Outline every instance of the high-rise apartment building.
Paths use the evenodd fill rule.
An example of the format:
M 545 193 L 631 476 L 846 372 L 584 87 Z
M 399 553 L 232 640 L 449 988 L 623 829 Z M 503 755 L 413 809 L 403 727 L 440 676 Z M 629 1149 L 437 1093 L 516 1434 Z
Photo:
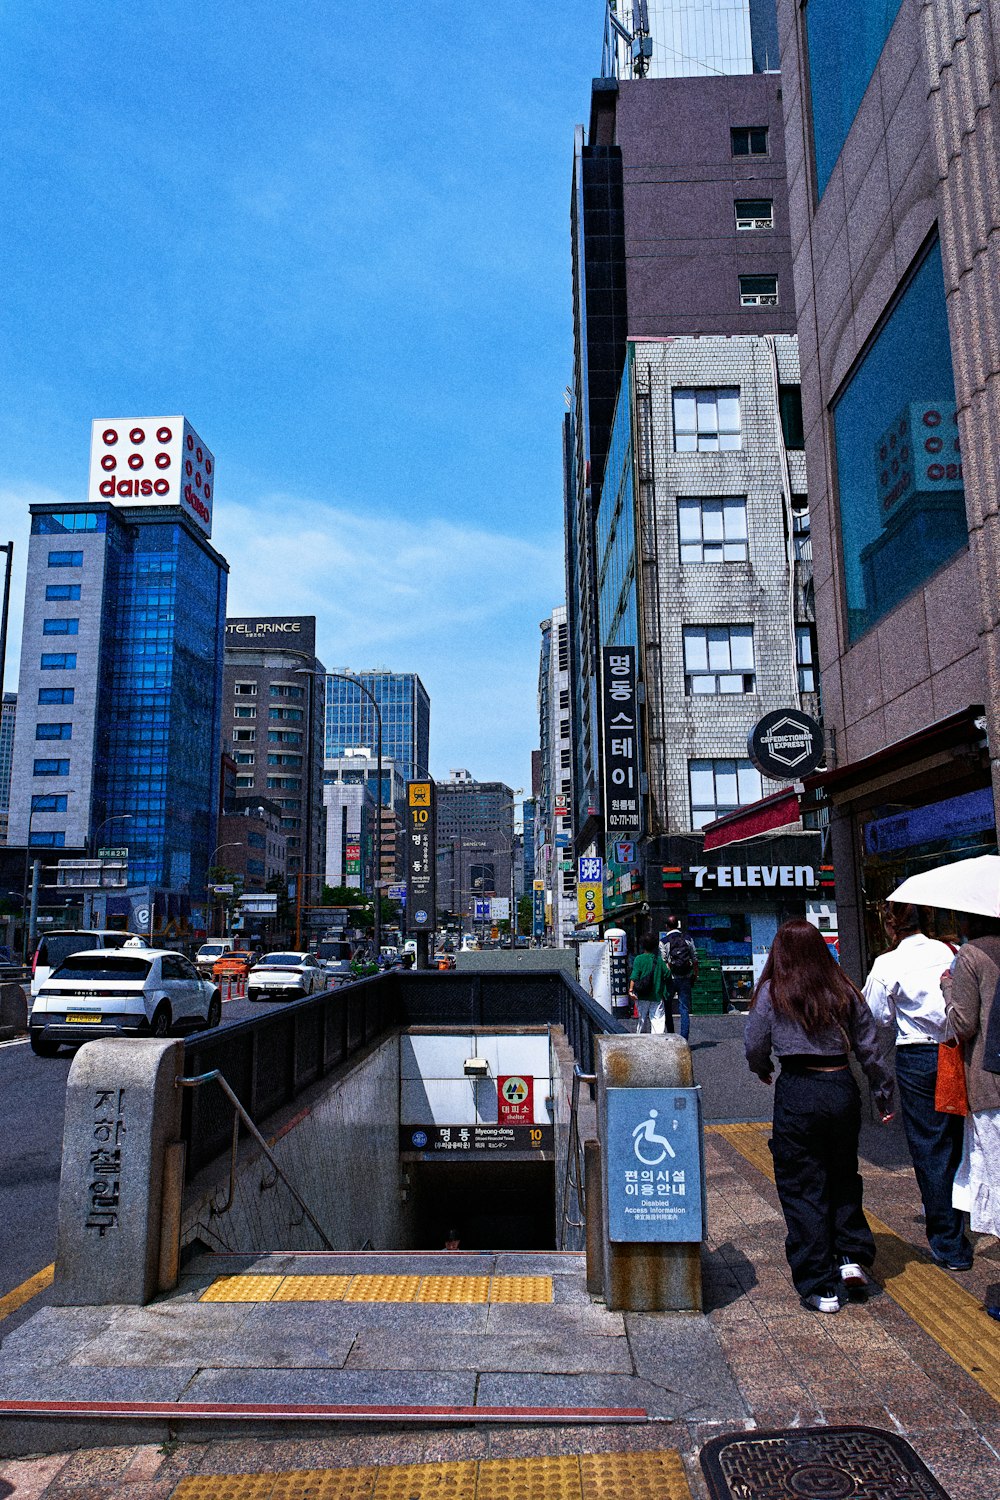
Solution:
M 1000 239 L 996 131 L 1000 55 L 995 6 L 831 0 L 779 0 L 791 230 L 796 259 L 806 460 L 809 471 L 819 652 L 831 764 L 811 785 L 828 804 L 837 881 L 841 958 L 853 979 L 861 979 L 881 945 L 879 905 L 905 875 L 963 855 L 995 852 L 1000 738 L 1000 529 L 995 492 L 1000 461 Z
M 218 810 L 222 657 L 228 565 L 209 543 L 215 462 L 184 417 L 96 422 L 92 439 L 90 499 L 84 503 L 32 505 L 9 825 L 9 842 L 48 848 L 87 848 L 98 840 L 128 847 L 128 884 L 201 895 L 215 838 Z
M 476 781 L 468 770 L 453 769 L 447 781 L 436 783 L 436 843 L 438 908 L 468 921 L 474 899 L 490 896 L 509 897 L 514 844 L 514 791 L 504 783 Z
M 569 658 L 570 648 L 566 606 L 561 605 L 553 609 L 551 617 L 541 623 L 538 698 L 541 763 L 540 788 L 536 802 L 535 821 L 536 858 L 535 878 L 545 880 L 547 929 L 555 946 L 565 946 L 576 926 L 576 865 L 573 847 L 573 786 Z
M 382 671 L 366 671 L 352 674 L 373 696 L 381 712 L 383 760 L 396 763 L 404 782 L 429 776 L 429 743 L 430 703 L 426 689 L 417 674 Z M 341 756 L 348 750 L 364 746 L 375 747 L 377 742 L 377 718 L 371 702 L 351 681 L 339 676 L 328 676 L 326 688 L 325 754 L 327 759 Z
M 6 693 L 2 694 L 2 712 L 0 712 L 0 843 L 6 843 L 10 800 L 10 788 L 13 763 L 13 750 L 17 697 L 16 693 Z
M 365 746 L 347 750 L 343 756 L 327 758 L 324 763 L 324 802 L 327 809 L 327 859 L 326 880 L 329 885 L 342 883 L 332 877 L 338 873 L 343 874 L 344 850 L 349 835 L 346 826 L 338 831 L 336 810 L 330 825 L 331 807 L 348 805 L 352 798 L 331 801 L 330 786 L 367 786 L 371 794 L 372 808 L 378 795 L 378 763 L 374 752 Z M 392 760 L 382 758 L 382 803 L 380 819 L 381 855 L 379 862 L 379 879 L 384 887 L 405 877 L 405 851 L 401 835 L 405 805 L 405 783 L 399 769 Z M 361 810 L 362 798 L 355 797 L 352 804 Z M 370 837 L 375 838 L 373 822 Z M 329 863 L 332 853 L 334 864 Z
M 281 830 L 286 842 L 287 873 L 291 877 L 310 876 L 314 895 L 324 870 L 322 773 L 325 669 L 315 654 L 315 617 L 281 616 L 233 619 L 226 621 L 222 730 L 222 745 L 236 762 L 236 792 L 241 798 L 258 797 L 275 803 L 281 809 Z

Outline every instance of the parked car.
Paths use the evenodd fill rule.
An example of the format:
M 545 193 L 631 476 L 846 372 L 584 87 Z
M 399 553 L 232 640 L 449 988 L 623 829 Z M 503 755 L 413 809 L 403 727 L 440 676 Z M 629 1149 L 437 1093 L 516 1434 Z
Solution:
M 202 944 L 195 955 L 194 962 L 200 973 L 205 977 L 211 977 L 216 960 L 223 954 L 234 950 L 235 944 L 232 938 L 210 939 Z
M 142 936 L 120 930 L 85 929 L 67 929 L 53 931 L 44 935 L 40 940 L 32 961 L 31 993 L 34 998 L 46 982 L 52 970 L 72 955 L 90 950 L 103 949 L 116 949 L 126 946 L 143 948 L 147 946 Z
M 247 998 L 253 1000 L 272 996 L 279 999 L 293 999 L 327 988 L 326 976 L 318 958 L 310 952 L 277 952 L 265 955 L 249 974 Z
M 97 1037 L 118 1036 L 164 1037 L 175 1031 L 217 1027 L 221 1018 L 221 995 L 216 983 L 201 978 L 192 963 L 178 952 L 131 946 L 113 950 L 102 948 L 73 953 L 52 969 L 33 1002 L 29 1018 L 29 1039 L 32 1050 L 39 1056 L 54 1056 L 62 1043 L 77 1043 Z
M 211 972 L 213 978 L 217 981 L 248 978 L 256 956 L 245 950 L 233 950 L 222 953 L 214 962 Z

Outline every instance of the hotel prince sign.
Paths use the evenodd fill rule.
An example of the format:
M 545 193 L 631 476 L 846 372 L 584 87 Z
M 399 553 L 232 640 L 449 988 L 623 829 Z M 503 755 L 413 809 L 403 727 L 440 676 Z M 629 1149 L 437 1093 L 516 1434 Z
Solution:
M 641 832 L 640 761 L 638 750 L 638 706 L 636 652 L 633 646 L 606 647 L 602 647 L 602 708 L 605 828 L 610 836 L 632 835 Z

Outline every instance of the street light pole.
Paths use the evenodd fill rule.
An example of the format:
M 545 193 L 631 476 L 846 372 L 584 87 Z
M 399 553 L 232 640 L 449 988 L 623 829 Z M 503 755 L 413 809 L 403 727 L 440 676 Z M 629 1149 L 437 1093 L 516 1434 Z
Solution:
M 371 703 L 375 713 L 377 734 L 377 789 L 375 819 L 375 874 L 373 939 L 376 958 L 381 954 L 381 870 L 382 852 L 381 848 L 382 770 L 382 751 L 383 737 L 381 709 L 375 697 L 359 678 L 350 674 L 318 670 L 314 668 L 300 667 L 295 672 L 313 676 L 342 681 L 354 685 Z
M 113 822 L 131 820 L 135 817 L 131 814 L 124 813 L 122 814 L 112 814 L 100 823 L 88 841 L 87 851 L 89 858 L 93 860 L 99 836 L 103 829 Z M 88 891 L 85 901 L 86 922 L 93 922 L 93 898 L 92 893 Z M 103 859 L 101 861 L 99 889 L 103 889 Z
M 242 847 L 241 841 L 227 841 L 216 846 L 209 858 L 206 870 L 208 876 L 211 870 L 214 866 L 215 857 L 222 849 L 230 847 Z M 213 900 L 212 905 L 214 909 L 215 904 Z M 220 936 L 226 937 L 225 933 Z

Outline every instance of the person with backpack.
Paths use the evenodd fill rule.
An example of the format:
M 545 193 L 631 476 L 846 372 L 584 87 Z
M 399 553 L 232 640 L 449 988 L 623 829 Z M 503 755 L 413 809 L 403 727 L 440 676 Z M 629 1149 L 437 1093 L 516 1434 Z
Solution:
M 668 967 L 678 999 L 680 1034 L 686 1040 L 689 1036 L 693 984 L 698 976 L 698 956 L 694 943 L 681 929 L 680 919 L 673 914 L 667 917 L 667 930 L 661 937 L 660 950 L 661 956 Z
M 660 955 L 656 938 L 650 935 L 642 939 L 640 952 L 633 963 L 628 992 L 637 1009 L 638 1019 L 637 1032 L 648 1033 L 653 1029 L 652 1022 L 658 1008 L 662 1006 L 665 1031 L 673 1032 L 672 1000 L 673 990 L 669 972 Z

